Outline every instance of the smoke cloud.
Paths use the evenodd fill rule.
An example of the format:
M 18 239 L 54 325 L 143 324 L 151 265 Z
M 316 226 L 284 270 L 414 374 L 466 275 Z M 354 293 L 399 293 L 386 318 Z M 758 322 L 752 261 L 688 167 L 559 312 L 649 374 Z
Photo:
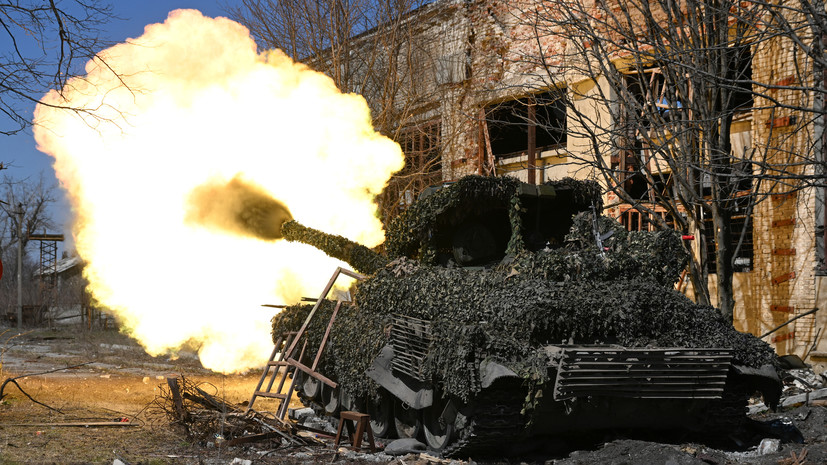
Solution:
M 266 240 L 276 240 L 282 238 L 281 225 L 293 218 L 286 205 L 271 197 L 260 187 L 250 184 L 237 177 L 226 183 L 212 182 L 195 188 L 189 198 L 190 209 L 187 213 L 186 220 L 191 223 Z

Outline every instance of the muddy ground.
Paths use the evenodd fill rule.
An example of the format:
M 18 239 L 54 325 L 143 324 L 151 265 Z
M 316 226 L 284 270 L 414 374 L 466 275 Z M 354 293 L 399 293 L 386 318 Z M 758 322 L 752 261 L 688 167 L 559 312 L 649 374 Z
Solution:
M 321 437 L 317 445 L 285 446 L 275 440 L 224 448 L 220 441 L 205 441 L 187 437 L 153 402 L 167 383 L 168 377 L 181 375 L 231 404 L 238 405 L 249 400 L 261 372 L 226 376 L 202 369 L 194 355 L 184 352 L 176 358 L 147 356 L 133 340 L 112 330 L 85 331 L 75 328 L 52 331 L 43 329 L 24 331 L 20 336 L 16 330 L 0 328 L 0 382 L 18 376 L 60 369 L 51 373 L 25 376 L 16 380 L 25 393 L 9 382 L 4 386 L 0 403 L 0 464 L 33 463 L 159 464 L 164 463 L 197 464 L 249 463 L 254 464 L 368 463 L 423 464 L 444 462 L 427 455 L 411 454 L 398 457 L 336 452 L 330 438 Z M 802 432 L 805 443 L 783 443 L 779 450 L 761 456 L 753 447 L 738 451 L 717 449 L 691 441 L 672 438 L 669 442 L 647 438 L 611 438 L 579 451 L 503 460 L 478 460 L 477 463 L 619 464 L 770 464 L 795 465 L 827 463 L 827 406 L 798 406 L 790 410 L 755 417 L 763 422 L 786 417 Z M 257 410 L 275 406 L 256 402 Z

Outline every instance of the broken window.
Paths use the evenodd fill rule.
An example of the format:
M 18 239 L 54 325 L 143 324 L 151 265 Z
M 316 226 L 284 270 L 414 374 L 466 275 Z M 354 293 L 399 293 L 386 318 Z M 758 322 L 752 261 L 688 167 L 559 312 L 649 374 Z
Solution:
M 442 179 L 441 150 L 441 125 L 438 120 L 402 128 L 395 139 L 402 149 L 405 157 L 405 167 L 391 178 L 382 201 L 387 219 L 394 217 L 409 207 L 422 191 L 429 186 L 440 183 Z
M 566 110 L 564 104 L 564 91 L 555 90 L 524 98 L 487 106 L 485 110 L 488 142 L 492 155 L 496 159 L 525 155 L 530 145 L 530 138 L 533 132 L 535 153 L 539 153 L 566 144 Z M 529 130 L 533 125 L 534 131 Z
M 750 111 L 753 105 L 752 78 L 752 56 L 749 44 L 743 46 L 730 48 L 730 52 L 733 56 L 734 68 L 730 70 L 727 77 L 734 83 L 735 87 L 731 93 L 727 108 L 736 111 Z

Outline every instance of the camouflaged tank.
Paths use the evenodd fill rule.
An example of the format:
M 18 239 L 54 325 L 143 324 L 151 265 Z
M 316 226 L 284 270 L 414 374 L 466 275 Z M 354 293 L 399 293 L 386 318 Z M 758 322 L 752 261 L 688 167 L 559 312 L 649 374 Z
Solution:
M 711 307 L 695 304 L 673 288 L 688 259 L 680 237 L 676 232 L 627 232 L 613 220 L 593 214 L 601 209 L 598 185 L 569 179 L 533 187 L 510 178 L 470 177 L 428 191 L 389 226 L 383 255 L 339 237 L 306 228 L 293 221 L 283 224 L 284 239 L 309 243 L 350 264 L 367 278 L 355 284 L 352 303 L 340 309 L 318 370 L 337 384 L 335 390 L 308 376 L 298 386 L 301 399 L 334 416 L 341 409 L 369 412 L 373 431 L 379 437 L 416 437 L 444 456 L 503 455 L 539 442 L 540 437 L 560 438 L 599 430 L 668 429 L 698 431 L 731 430 L 746 420 L 746 399 L 760 391 L 769 405 L 777 403 L 781 387 L 774 368 L 775 353 L 767 344 L 748 334 L 739 333 Z M 300 327 L 310 310 L 310 305 L 290 306 L 273 319 L 273 337 Z M 305 353 L 315 353 L 334 306 L 325 301 L 308 327 L 310 344 Z

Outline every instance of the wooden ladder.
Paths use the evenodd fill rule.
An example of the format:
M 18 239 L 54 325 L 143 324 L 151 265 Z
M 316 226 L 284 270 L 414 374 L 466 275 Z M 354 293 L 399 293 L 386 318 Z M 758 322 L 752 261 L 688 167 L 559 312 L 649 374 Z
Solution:
M 289 399 L 292 395 L 294 388 L 294 383 L 291 384 L 287 394 L 282 393 L 285 382 L 289 374 L 291 374 L 291 367 L 285 356 L 286 350 L 295 338 L 298 332 L 282 333 L 276 343 L 268 361 L 264 367 L 264 371 L 254 391 L 247 408 L 246 413 L 251 411 L 257 397 L 273 398 L 279 400 L 279 417 L 284 405 L 289 404 Z M 272 388 L 279 373 L 281 367 L 286 367 L 277 388 L 276 392 L 272 392 Z M 270 374 L 266 389 L 262 390 L 262 386 Z M 292 369 L 292 376 L 295 380 L 295 369 Z M 299 358 L 303 357 L 304 347 Z
M 318 349 L 311 366 L 307 366 L 302 362 L 307 344 L 305 332 L 310 322 L 326 298 L 340 274 L 346 275 L 361 280 L 363 276 L 348 270 L 337 268 L 321 295 L 299 330 L 295 332 L 283 333 L 276 342 L 257 386 L 252 396 L 245 413 L 251 411 L 257 397 L 275 398 L 280 403 L 276 414 L 279 419 L 284 420 L 298 379 L 299 370 L 334 389 L 339 385 L 316 371 L 330 334 L 331 329 L 342 303 L 341 299 L 337 301 Z M 285 369 L 275 392 L 271 391 L 281 367 Z M 290 386 L 287 393 L 282 393 L 288 375 L 292 378 Z M 299 356 L 295 357 L 299 341 L 304 338 Z M 269 380 L 266 389 L 261 389 L 269 374 Z M 271 367 L 274 371 L 270 374 Z

